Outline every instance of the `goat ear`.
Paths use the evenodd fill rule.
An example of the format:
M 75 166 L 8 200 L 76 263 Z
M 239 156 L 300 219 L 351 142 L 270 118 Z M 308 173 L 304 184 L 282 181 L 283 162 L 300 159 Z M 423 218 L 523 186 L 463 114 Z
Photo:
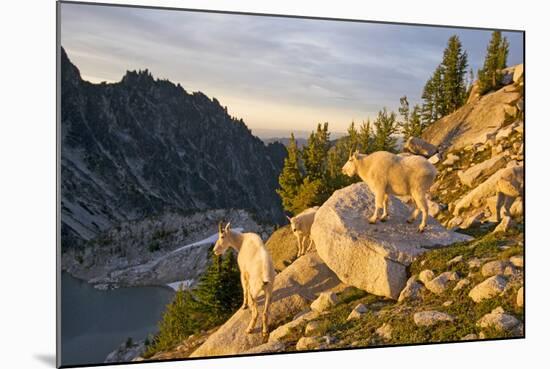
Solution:
M 225 225 L 225 230 L 226 232 L 230 230 L 230 221 L 229 223 L 227 223 L 226 227 Z

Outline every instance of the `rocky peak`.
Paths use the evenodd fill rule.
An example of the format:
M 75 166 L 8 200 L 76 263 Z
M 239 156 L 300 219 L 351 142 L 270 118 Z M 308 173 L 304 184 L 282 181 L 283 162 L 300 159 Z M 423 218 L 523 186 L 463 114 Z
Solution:
M 60 58 L 61 74 L 62 80 L 64 85 L 68 84 L 66 83 L 77 84 L 81 79 L 80 70 L 71 62 L 64 48 L 61 46 Z
M 276 223 L 283 219 L 281 203 L 275 191 L 278 185 L 278 175 L 282 167 L 281 152 L 286 149 L 279 144 L 268 147 L 250 131 L 242 120 L 231 117 L 218 101 L 198 92 L 190 95 L 180 86 L 166 80 L 155 79 L 148 70 L 126 72 L 120 83 L 94 84 L 82 80 L 79 72 L 62 49 L 61 57 L 62 85 L 61 117 L 62 143 L 61 165 L 62 169 L 61 198 L 62 206 L 62 231 L 64 244 L 73 244 L 90 239 L 120 222 L 140 219 L 170 211 L 192 211 L 229 208 L 246 209 L 253 213 L 263 222 Z
M 127 71 L 123 78 L 122 77 L 121 83 L 128 85 L 132 85 L 139 88 L 144 86 L 149 85 L 155 82 L 155 80 L 147 68 L 143 70 L 133 71 Z

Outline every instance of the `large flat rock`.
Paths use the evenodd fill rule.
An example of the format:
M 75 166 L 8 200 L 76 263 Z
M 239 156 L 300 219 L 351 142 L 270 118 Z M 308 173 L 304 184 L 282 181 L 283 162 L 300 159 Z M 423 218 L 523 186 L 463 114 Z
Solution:
M 405 223 L 412 210 L 395 197 L 390 196 L 389 211 L 390 218 L 385 222 L 369 224 L 368 219 L 374 211 L 374 196 L 365 183 L 356 183 L 335 192 L 318 210 L 311 232 L 320 257 L 336 274 L 341 281 L 376 295 L 397 299 L 407 280 L 407 266 L 417 257 L 430 248 L 440 247 L 472 239 L 468 236 L 447 230 L 430 216 L 427 227 L 422 234 L 417 231 L 419 219 L 413 224 Z
M 322 292 L 340 287 L 342 284 L 335 274 L 330 270 L 314 251 L 299 258 L 277 275 L 275 279 L 270 318 L 270 326 L 271 330 L 308 307 L 311 302 Z M 196 350 L 192 353 L 191 357 L 230 355 L 242 353 L 265 343 L 261 334 L 261 315 L 259 316 L 256 327 L 250 335 L 245 332 L 251 317 L 250 309 L 244 310 L 240 309 Z M 263 297 L 259 309 L 263 309 Z

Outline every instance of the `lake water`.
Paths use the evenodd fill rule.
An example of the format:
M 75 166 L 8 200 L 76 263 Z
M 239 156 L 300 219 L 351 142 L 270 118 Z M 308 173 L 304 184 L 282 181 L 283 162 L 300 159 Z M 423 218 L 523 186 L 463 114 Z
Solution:
M 61 305 L 62 339 L 62 365 L 80 365 L 102 363 L 107 355 L 130 337 L 135 341 L 144 339 L 147 335 L 155 332 L 159 321 L 166 306 L 172 299 L 174 291 L 166 287 L 140 287 L 124 288 L 102 291 L 83 281 L 77 279 L 66 273 L 62 273 L 62 301 Z

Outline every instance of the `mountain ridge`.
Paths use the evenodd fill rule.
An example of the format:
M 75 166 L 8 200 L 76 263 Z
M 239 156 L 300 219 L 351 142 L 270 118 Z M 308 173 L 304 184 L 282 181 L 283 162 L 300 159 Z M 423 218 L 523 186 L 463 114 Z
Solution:
M 277 223 L 283 219 L 282 207 L 275 191 L 286 151 L 283 145 L 276 143 L 266 145 L 252 133 L 242 120 L 229 116 L 217 99 L 208 97 L 201 92 L 187 93 L 183 87 L 167 80 L 155 79 L 149 71 L 127 71 L 119 82 L 94 84 L 82 79 L 79 71 L 62 47 L 61 52 L 61 178 L 62 247 L 76 246 L 123 221 L 139 219 L 169 211 L 197 211 L 221 208 L 241 208 L 252 211 L 262 222 Z

